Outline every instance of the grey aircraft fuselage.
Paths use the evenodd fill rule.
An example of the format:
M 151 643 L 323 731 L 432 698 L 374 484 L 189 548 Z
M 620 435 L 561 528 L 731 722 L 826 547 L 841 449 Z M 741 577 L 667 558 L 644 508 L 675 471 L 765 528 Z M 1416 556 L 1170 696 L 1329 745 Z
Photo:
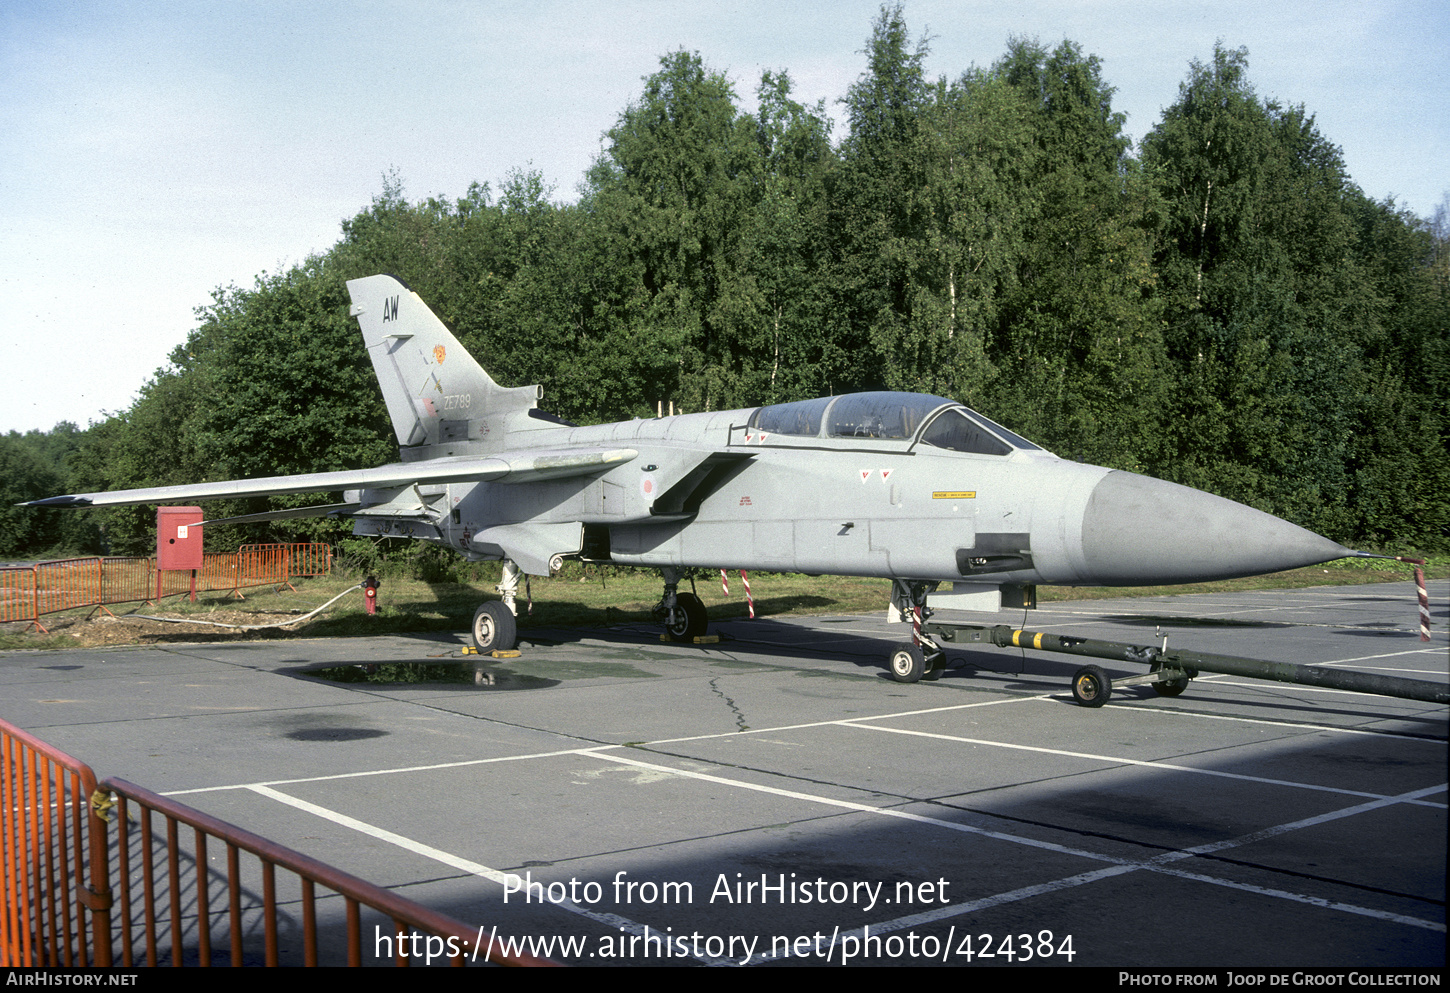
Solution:
M 456 514 L 434 514 L 442 541 L 462 551 L 515 559 L 530 573 L 546 574 L 549 555 L 582 552 L 585 536 L 605 538 L 593 556 L 628 565 L 683 568 L 763 569 L 936 581 L 1099 585 L 1192 582 L 1271 571 L 1348 554 L 1341 547 L 1258 511 L 1185 487 L 1058 458 L 1040 449 L 991 454 L 955 451 L 907 438 L 792 436 L 750 427 L 756 408 L 582 427 L 553 427 L 512 434 L 509 442 L 537 450 L 595 448 L 636 451 L 635 457 L 592 478 L 575 477 L 523 486 L 506 482 L 452 485 L 446 501 Z M 532 555 L 492 529 L 542 528 L 558 532 Z M 375 531 L 363 525 L 359 533 L 398 533 L 385 522 Z M 956 407 L 941 399 L 941 416 Z
M 567 557 L 662 568 L 672 596 L 673 575 L 686 568 L 758 569 L 879 577 L 908 582 L 969 584 L 973 588 L 1029 584 L 1118 585 L 1194 582 L 1264 573 L 1359 554 L 1279 518 L 1200 491 L 1135 474 L 1063 460 L 952 400 L 918 394 L 882 392 L 589 426 L 572 426 L 538 410 L 539 387 L 502 388 L 495 384 L 416 294 L 390 275 L 350 281 L 347 287 L 399 441 L 402 462 L 372 469 L 73 495 L 32 502 L 47 506 L 146 504 L 285 493 L 345 491 L 344 503 L 239 517 L 241 521 L 319 515 L 352 519 L 355 534 L 404 536 L 443 544 L 472 559 L 505 559 L 533 575 L 546 575 Z

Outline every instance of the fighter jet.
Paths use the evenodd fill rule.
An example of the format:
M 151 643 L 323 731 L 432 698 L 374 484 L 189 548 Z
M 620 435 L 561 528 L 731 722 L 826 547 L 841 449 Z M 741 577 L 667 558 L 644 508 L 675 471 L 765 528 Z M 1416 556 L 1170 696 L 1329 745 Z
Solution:
M 878 577 L 891 580 L 893 612 L 917 619 L 939 606 L 986 610 L 1030 604 L 1035 584 L 1110 585 L 1171 584 L 1241 577 L 1363 554 L 1273 516 L 1201 491 L 1131 473 L 1064 460 L 953 399 L 905 392 L 868 392 L 741 409 L 578 427 L 540 409 L 541 387 L 499 387 L 417 295 L 392 275 L 376 275 L 346 284 L 400 446 L 401 462 L 370 469 L 69 495 L 33 501 L 30 506 L 119 506 L 342 490 L 344 502 L 232 519 L 253 520 L 322 515 L 352 520 L 356 535 L 404 536 L 448 546 L 470 560 L 503 560 L 501 599 L 482 603 L 474 616 L 471 636 L 480 652 L 513 648 L 517 638 L 514 600 L 521 574 L 547 576 L 568 559 L 660 568 L 665 588 L 655 613 L 671 638 L 684 641 L 705 634 L 708 616 L 698 596 L 677 589 L 685 570 L 726 568 Z M 904 682 L 940 674 L 941 650 L 918 636 L 919 650 L 892 655 L 892 674 Z

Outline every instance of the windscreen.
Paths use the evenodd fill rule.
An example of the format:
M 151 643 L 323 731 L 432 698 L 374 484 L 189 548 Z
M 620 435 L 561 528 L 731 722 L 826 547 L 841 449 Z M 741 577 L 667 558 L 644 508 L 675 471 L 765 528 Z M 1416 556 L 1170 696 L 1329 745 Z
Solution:
M 965 407 L 945 412 L 933 420 L 921 438 L 923 444 L 954 451 L 990 455 L 1006 455 L 1012 450 L 1006 443 L 987 431 L 966 414 Z

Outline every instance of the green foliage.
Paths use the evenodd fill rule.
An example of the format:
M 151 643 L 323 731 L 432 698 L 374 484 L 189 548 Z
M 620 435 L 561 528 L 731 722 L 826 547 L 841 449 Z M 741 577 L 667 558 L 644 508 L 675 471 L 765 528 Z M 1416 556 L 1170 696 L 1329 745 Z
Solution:
M 13 432 L 8 436 L 0 436 L 0 559 L 7 560 L 26 556 L 31 550 L 49 547 L 59 536 L 59 524 L 54 513 L 34 508 L 16 507 L 17 503 L 55 494 L 60 483 L 60 474 Z
M 1443 311 L 1438 327 L 1425 246 L 1415 244 L 1414 225 L 1384 205 L 1370 205 L 1348 180 L 1339 150 L 1322 137 L 1304 109 L 1260 100 L 1246 81 L 1247 52 L 1217 48 L 1211 66 L 1195 62 L 1175 104 L 1145 142 L 1144 159 L 1167 208 L 1156 263 L 1162 283 L 1168 349 L 1187 388 L 1178 393 L 1170 440 L 1179 481 L 1215 490 L 1340 538 L 1385 543 L 1409 536 L 1431 548 L 1446 543 L 1443 405 Z
M 698 411 L 738 406 L 742 381 L 750 378 L 751 331 L 763 302 L 749 272 L 744 241 L 756 180 L 762 168 L 762 150 L 751 121 L 736 113 L 734 88 L 723 76 L 708 70 L 697 54 L 680 51 L 661 60 L 661 70 L 647 79 L 641 100 L 627 109 L 609 135 L 606 159 L 593 171 L 590 201 L 595 221 L 603 225 L 618 249 L 621 297 L 638 302 L 640 323 L 628 331 L 631 340 L 656 354 L 660 361 L 644 384 L 644 400 L 673 399 L 686 409 Z

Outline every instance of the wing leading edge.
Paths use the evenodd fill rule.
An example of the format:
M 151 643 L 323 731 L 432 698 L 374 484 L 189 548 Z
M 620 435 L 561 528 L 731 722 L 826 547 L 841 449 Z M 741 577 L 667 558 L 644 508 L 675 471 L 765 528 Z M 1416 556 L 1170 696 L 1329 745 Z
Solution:
M 375 468 L 103 492 L 64 495 L 26 502 L 23 506 L 52 507 L 127 506 L 371 488 L 404 486 L 420 483 L 481 482 L 525 482 L 588 474 L 633 460 L 639 453 L 633 449 L 584 448 L 536 451 L 504 452 L 482 457 L 474 456 L 452 457 L 409 463 L 396 463 Z

